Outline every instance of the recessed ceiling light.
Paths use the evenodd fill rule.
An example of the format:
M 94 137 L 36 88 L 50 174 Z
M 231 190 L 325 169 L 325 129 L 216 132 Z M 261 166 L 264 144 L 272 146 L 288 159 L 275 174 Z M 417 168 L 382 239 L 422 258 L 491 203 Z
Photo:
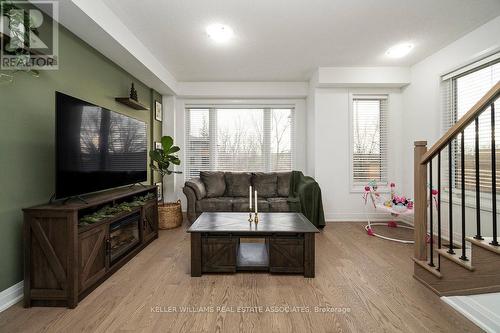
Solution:
M 218 24 L 214 24 L 207 26 L 206 31 L 209 37 L 213 39 L 215 42 L 222 43 L 226 42 L 233 37 L 233 31 L 230 26 L 216 23 Z
M 396 45 L 388 49 L 385 54 L 387 56 L 391 58 L 400 58 L 405 56 L 413 49 L 414 45 L 410 43 L 402 43 L 397 45 Z

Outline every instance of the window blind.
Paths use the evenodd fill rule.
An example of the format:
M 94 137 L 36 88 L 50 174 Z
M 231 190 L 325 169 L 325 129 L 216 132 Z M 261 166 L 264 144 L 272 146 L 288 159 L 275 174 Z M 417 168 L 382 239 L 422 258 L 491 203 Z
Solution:
M 231 108 L 211 107 L 209 108 L 187 108 L 185 114 L 186 137 L 185 160 L 185 178 L 199 177 L 199 171 L 245 171 L 254 172 L 287 171 L 292 170 L 294 159 L 295 136 L 294 129 L 294 108 L 265 107 L 261 108 Z
M 456 123 L 488 90 L 500 80 L 500 64 L 498 56 L 495 61 L 488 63 L 479 62 L 472 70 L 443 80 L 441 88 L 443 111 L 443 133 Z M 475 176 L 475 124 L 473 123 L 464 130 L 464 157 L 460 156 L 460 135 L 452 144 L 452 173 L 454 188 L 461 189 L 462 185 L 460 180 L 461 170 L 461 159 L 464 158 L 465 172 L 465 189 L 473 191 L 476 187 Z M 491 113 L 488 108 L 479 118 L 479 136 L 480 188 L 481 192 L 491 192 Z M 444 175 L 448 176 L 448 154 L 444 153 Z M 497 143 L 496 153 L 497 157 L 497 171 L 500 167 L 500 148 Z M 500 125 L 500 114 L 497 110 L 495 114 L 495 123 Z M 495 138 L 499 142 L 500 136 L 497 128 Z M 500 178 L 497 182 L 497 188 L 500 183 Z M 495 105 L 498 111 L 498 101 Z
M 387 96 L 353 95 L 352 102 L 352 175 L 353 185 L 358 186 L 366 185 L 370 181 L 374 180 L 378 183 L 387 183 L 387 113 L 388 101 Z

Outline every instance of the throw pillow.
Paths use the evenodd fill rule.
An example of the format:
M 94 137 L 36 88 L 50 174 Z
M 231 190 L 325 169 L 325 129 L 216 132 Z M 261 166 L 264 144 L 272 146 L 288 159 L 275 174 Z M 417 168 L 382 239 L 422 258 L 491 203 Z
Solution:
M 277 173 L 254 173 L 252 181 L 253 182 L 254 190 L 258 191 L 258 196 L 263 198 L 276 197 L 277 195 Z
M 277 190 L 278 196 L 283 197 L 288 197 L 289 195 L 290 182 L 292 173 L 290 172 L 280 172 L 276 174 L 278 178 L 277 181 Z
M 200 174 L 201 179 L 205 185 L 206 191 L 206 197 L 211 198 L 216 197 L 220 197 L 224 195 L 226 189 L 226 185 L 224 176 L 224 172 L 201 171 Z
M 249 187 L 251 184 L 251 173 L 244 173 L 226 172 L 225 174 L 226 188 L 226 192 L 225 196 L 234 197 L 248 197 L 249 193 Z

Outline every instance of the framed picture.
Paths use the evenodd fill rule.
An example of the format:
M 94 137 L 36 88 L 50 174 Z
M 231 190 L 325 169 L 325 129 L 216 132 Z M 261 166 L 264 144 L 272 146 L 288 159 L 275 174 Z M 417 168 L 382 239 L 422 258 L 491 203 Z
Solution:
M 155 184 L 157 188 L 157 195 L 158 201 L 162 201 L 163 199 L 163 186 L 162 182 L 159 182 L 155 183 Z
M 161 142 L 159 142 L 155 141 L 154 144 L 154 149 L 162 149 L 162 145 Z
M 162 121 L 162 104 L 160 102 L 156 101 L 155 102 L 155 119 L 158 121 Z

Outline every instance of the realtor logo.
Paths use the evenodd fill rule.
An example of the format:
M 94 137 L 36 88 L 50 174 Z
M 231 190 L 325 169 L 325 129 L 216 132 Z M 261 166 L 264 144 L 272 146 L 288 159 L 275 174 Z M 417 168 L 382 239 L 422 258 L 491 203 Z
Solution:
M 0 60 L 0 69 L 5 70 L 18 70 L 27 71 L 50 70 L 58 69 L 58 1 L 18 1 L 0 0 L 0 43 L 1 47 Z

